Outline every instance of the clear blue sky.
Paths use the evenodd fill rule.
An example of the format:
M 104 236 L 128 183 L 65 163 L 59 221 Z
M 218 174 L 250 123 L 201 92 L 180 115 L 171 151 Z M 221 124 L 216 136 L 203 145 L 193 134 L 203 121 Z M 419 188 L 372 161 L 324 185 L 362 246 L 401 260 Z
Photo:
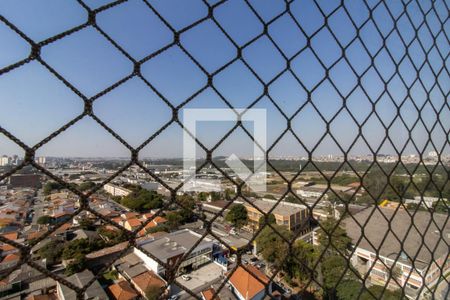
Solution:
M 0 77 L 0 125 L 31 146 L 82 112 L 84 102 L 37 62 L 33 61 Z M 91 97 L 133 71 L 133 64 L 94 29 L 89 27 L 42 48 L 42 58 L 86 96 Z M 94 113 L 133 146 L 137 146 L 172 118 L 170 108 L 136 76 L 108 94 L 94 101 Z M 124 3 L 97 15 L 97 24 L 133 57 L 138 60 L 172 42 L 173 34 L 141 0 Z M 76 1 L 64 0 L 31 1 L 3 0 L 0 4 L 0 13 L 33 40 L 38 42 L 85 22 L 88 14 Z M 141 73 L 175 106 L 207 84 L 206 76 L 176 45 L 143 64 Z M 338 43 L 326 28 L 314 36 L 310 47 L 292 61 L 291 68 L 309 90 L 326 74 L 311 49 L 326 66 L 332 65 L 340 56 L 339 43 L 345 47 L 357 34 L 344 10 L 340 9 L 327 20 Z M 62 156 L 128 156 L 128 151 L 88 116 L 41 148 L 37 155 Z M 210 19 L 181 34 L 181 44 L 208 72 L 213 72 L 236 56 L 236 49 Z M 214 77 L 214 87 L 237 108 L 245 108 L 263 92 L 263 86 L 240 60 Z M 215 9 L 214 16 L 239 46 L 243 45 L 263 31 L 263 25 L 243 1 L 231 0 Z M 243 51 L 243 57 L 264 82 L 268 82 L 285 67 L 285 59 L 264 35 Z M 150 2 L 175 30 L 179 30 L 208 14 L 207 6 L 201 0 L 160 0 Z M 372 109 L 371 103 L 385 90 L 378 74 L 372 69 L 362 78 L 361 83 L 369 97 L 359 88 L 348 96 L 347 105 L 359 123 Z M 268 32 L 286 57 L 291 57 L 306 45 L 306 38 L 288 14 L 269 25 Z M 306 99 L 307 94 L 290 73 L 286 73 L 269 86 L 269 94 L 289 117 Z M 437 51 L 447 55 L 449 46 L 440 28 L 439 20 L 447 18 L 445 6 L 438 2 L 435 13 L 427 19 L 431 31 L 423 27 L 419 32 L 419 39 L 426 49 L 433 45 L 433 35 L 437 41 L 428 58 L 434 71 L 440 70 L 442 63 Z M 357 73 L 361 74 L 372 62 L 361 44 L 361 39 L 372 54 L 382 47 L 382 40 L 372 21 L 360 30 L 360 38 L 349 46 L 345 54 Z M 182 155 L 182 131 L 177 124 L 171 126 L 143 150 L 140 156 L 175 157 Z M 0 21 L 0 69 L 24 58 L 30 53 L 30 46 Z M 307 147 L 312 147 L 325 131 L 325 124 L 309 104 L 292 122 L 292 127 Z M 386 41 L 386 47 L 373 62 L 385 80 L 396 72 L 394 61 L 399 61 L 406 51 L 395 32 Z M 291 5 L 292 14 L 308 36 L 314 33 L 325 21 L 313 2 L 298 0 Z M 312 95 L 312 100 L 325 118 L 330 119 L 344 103 L 329 81 L 325 81 Z M 431 89 L 435 77 L 427 65 L 420 74 L 426 89 L 416 83 L 411 89 L 412 100 L 420 107 L 427 98 L 427 88 L 433 103 L 439 109 L 446 100 L 438 88 Z M 346 149 L 357 133 L 357 126 L 347 113 L 343 113 L 330 124 L 331 132 Z M 283 116 L 266 97 L 253 107 L 268 109 L 268 145 L 272 144 L 286 127 Z M 328 75 L 344 96 L 358 83 L 347 63 L 341 60 Z M 251 142 L 242 132 L 236 132 L 214 155 L 236 153 L 244 156 L 252 152 Z M 416 38 L 408 50 L 413 61 L 405 60 L 398 70 L 408 84 L 417 76 L 411 64 L 420 66 L 425 58 Z M 413 26 L 420 24 L 422 17 L 418 6 L 414 3 L 407 8 L 413 24 L 404 16 L 396 26 L 407 43 L 416 37 Z M 206 123 L 198 126 L 199 137 L 207 145 L 213 145 L 233 124 L 229 123 Z M 284 10 L 284 1 L 268 0 L 254 0 L 250 3 L 266 23 Z M 184 108 L 226 108 L 225 102 L 209 87 Z M 436 115 L 428 104 L 421 113 L 425 121 L 412 132 L 418 147 L 424 147 L 427 137 L 424 125 L 432 128 Z M 370 144 L 376 148 L 384 136 L 384 129 L 374 115 L 362 130 Z M 274 149 L 273 155 L 305 155 L 298 143 L 288 133 Z M 343 1 L 354 22 L 359 26 L 367 19 L 369 11 L 361 1 Z M 385 7 L 381 5 L 373 11 L 373 19 L 385 37 L 394 25 Z M 376 108 L 384 123 L 389 124 L 397 113 L 386 93 Z M 407 139 L 407 129 L 397 119 L 390 132 L 394 143 L 400 148 Z M 408 91 L 396 76 L 387 88 L 396 102 L 400 102 Z M 418 113 L 410 101 L 400 109 L 408 127 L 413 125 Z M 0 154 L 22 154 L 17 146 L 0 134 Z M 314 154 L 340 154 L 333 141 L 327 138 Z M 438 127 L 432 134 L 433 141 L 440 147 L 446 142 L 445 132 Z M 318 1 L 324 13 L 329 14 L 340 1 Z M 401 1 L 388 1 L 389 8 L 395 17 L 402 12 Z M 352 150 L 353 155 L 369 153 L 361 139 Z M 447 106 L 440 117 L 446 131 L 450 126 L 450 114 Z M 450 80 L 444 73 L 439 79 L 442 89 L 448 93 Z M 88 0 L 86 4 L 94 8 L 111 1 Z M 379 152 L 392 153 L 391 147 L 387 145 Z M 424 0 L 423 9 L 428 10 L 428 2 Z M 444 28 L 450 34 L 448 22 Z M 393 62 L 386 50 L 392 52 Z M 415 153 L 409 146 L 407 153 Z

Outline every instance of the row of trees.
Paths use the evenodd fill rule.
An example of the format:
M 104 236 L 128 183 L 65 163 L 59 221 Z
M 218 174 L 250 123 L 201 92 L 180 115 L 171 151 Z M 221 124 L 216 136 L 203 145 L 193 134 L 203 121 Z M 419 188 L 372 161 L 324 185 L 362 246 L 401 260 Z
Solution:
M 49 195 L 54 192 L 57 192 L 62 190 L 66 187 L 65 186 L 55 181 L 48 181 L 43 187 L 43 194 L 45 195 Z M 77 189 L 81 191 L 86 191 L 91 189 L 95 187 L 97 185 L 92 181 L 87 181 L 78 185 L 75 183 L 70 183 L 69 186 L 70 186 Z

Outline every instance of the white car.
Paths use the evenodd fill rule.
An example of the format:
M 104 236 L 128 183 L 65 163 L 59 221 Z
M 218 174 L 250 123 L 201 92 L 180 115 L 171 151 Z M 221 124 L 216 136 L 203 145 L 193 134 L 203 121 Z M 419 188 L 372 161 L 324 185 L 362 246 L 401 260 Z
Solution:
M 192 278 L 188 275 L 184 274 L 180 276 L 182 277 L 181 278 L 186 281 L 188 281 Z

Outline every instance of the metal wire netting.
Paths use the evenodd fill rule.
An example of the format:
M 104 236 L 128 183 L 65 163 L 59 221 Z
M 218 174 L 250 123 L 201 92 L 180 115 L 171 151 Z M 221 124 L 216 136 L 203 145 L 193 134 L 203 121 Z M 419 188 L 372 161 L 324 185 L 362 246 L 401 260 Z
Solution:
M 436 169 L 443 168 L 447 175 L 444 185 L 449 183 L 448 170 L 440 156 L 449 148 L 448 97 L 450 89 L 448 65 L 450 52 L 449 42 L 449 7 L 447 1 L 395 1 L 355 1 L 365 13 L 361 14 L 353 9 L 349 1 L 338 1 L 332 4 L 321 1 L 281 1 L 282 9 L 269 18 L 263 16 L 254 1 L 247 0 L 241 1 L 261 28 L 259 34 L 244 42 L 237 42 L 217 18 L 217 11 L 230 1 L 201 2 L 209 13 L 178 30 L 151 1 L 142 0 L 149 14 L 153 14 L 171 31 L 173 41 L 138 60 L 126 51 L 124 46 L 107 34 L 97 22 L 98 16 L 113 8 L 119 9 L 127 0 L 115 1 L 94 9 L 81 0 L 77 3 L 84 9 L 88 21 L 36 43 L 13 22 L 0 14 L 0 21 L 31 46 L 30 55 L 0 70 L 0 76 L 14 72 L 30 62 L 37 62 L 67 87 L 84 102 L 84 112 L 33 146 L 27 145 L 2 126 L 0 132 L 24 150 L 25 157 L 22 163 L 0 177 L 0 181 L 18 172 L 26 166 L 31 166 L 65 187 L 80 198 L 80 207 L 71 215 L 71 219 L 83 211 L 88 211 L 107 224 L 120 228 L 128 235 L 128 245 L 103 270 L 107 270 L 132 247 L 136 247 L 168 269 L 167 284 L 173 284 L 179 266 L 208 234 L 212 236 L 232 252 L 236 252 L 222 237 L 213 232 L 212 224 L 238 197 L 266 217 L 263 226 L 253 233 L 249 246 L 264 228 L 270 227 L 286 247 L 285 260 L 296 260 L 308 275 L 302 291 L 328 290 L 320 275 L 320 264 L 331 250 L 346 261 L 346 270 L 339 270 L 341 275 L 335 287 L 351 273 L 365 284 L 376 264 L 371 265 L 366 274 L 361 274 L 351 267 L 351 259 L 356 250 L 356 246 L 347 253 L 333 243 L 334 234 L 338 234 L 343 217 L 329 229 L 317 222 L 321 236 L 328 236 L 318 257 L 312 265 L 298 259 L 294 252 L 294 244 L 302 232 L 287 237 L 269 222 L 268 215 L 290 194 L 307 207 L 310 215 L 324 195 L 331 192 L 343 204 L 345 215 L 361 228 L 361 235 L 357 245 L 365 239 L 379 258 L 381 246 L 390 234 L 402 250 L 409 232 L 416 231 L 421 238 L 416 248 L 426 248 L 432 256 L 428 270 L 434 262 L 438 269 L 438 280 L 450 283 L 445 276 L 449 253 L 439 263 L 433 253 L 439 245 L 427 245 L 425 239 L 431 226 L 438 229 L 439 241 L 448 247 L 446 227 L 448 220 L 448 204 L 442 200 L 447 210 L 441 223 L 432 211 L 429 220 L 423 224 L 416 224 L 415 217 L 419 210 L 407 210 L 402 203 L 394 209 L 391 218 L 382 213 L 378 204 L 380 195 L 366 191 L 375 203 L 365 220 L 356 219 L 349 211 L 351 207 L 330 184 L 344 166 L 354 172 L 361 184 L 353 196 L 364 188 L 368 173 L 377 168 L 386 179 L 381 191 L 392 188 L 400 199 L 405 193 L 394 188 L 391 178 L 397 169 L 405 169 L 409 180 L 408 186 L 420 190 L 412 179 L 419 167 L 425 166 L 425 150 L 438 152 L 436 164 L 423 168 L 429 177 L 427 185 L 435 187 L 441 198 L 444 187 L 436 184 L 433 175 Z M 247 108 L 252 108 L 266 98 L 283 117 L 286 127 L 268 148 L 265 159 L 270 168 L 280 176 L 287 185 L 286 191 L 269 212 L 264 212 L 252 203 L 243 192 L 245 184 L 234 179 L 213 160 L 214 152 L 234 131 L 241 129 L 253 140 L 252 134 L 240 121 L 210 149 L 196 138 L 196 143 L 206 152 L 206 159 L 196 170 L 211 165 L 238 188 L 236 195 L 212 220 L 198 214 L 206 229 L 201 239 L 174 265 L 167 265 L 136 243 L 138 232 L 174 204 L 182 208 L 184 204 L 176 198 L 184 183 L 172 188 L 139 159 L 140 152 L 171 125 L 177 125 L 186 130 L 179 117 L 180 111 L 197 96 L 207 89 L 212 89 L 229 108 L 235 109 L 234 104 L 216 87 L 215 78 L 236 62 L 240 62 L 256 79 L 263 92 L 250 102 Z M 91 118 L 129 150 L 130 160 L 105 181 L 88 192 L 82 192 L 34 161 L 36 151 L 84 118 Z M 88 28 L 93 29 L 135 66 L 132 72 L 91 97 L 87 96 L 41 56 L 41 50 L 55 42 Z M 137 147 L 133 147 L 93 112 L 93 104 L 98 99 L 114 90 L 132 78 L 139 80 L 162 100 L 173 113 L 168 122 Z M 91 196 L 134 164 L 171 192 L 170 200 L 155 215 L 133 231 L 129 231 L 90 207 Z M 177 105 L 142 74 L 141 67 L 173 48 L 179 49 L 207 78 L 207 83 Z M 293 185 L 301 170 L 292 178 L 286 177 L 271 159 L 272 152 L 287 134 L 293 136 L 308 157 L 306 165 L 318 171 L 327 183 L 327 189 L 313 205 L 298 197 Z M 198 56 L 190 52 L 183 42 L 182 37 L 205 22 L 210 22 L 235 49 L 235 56 L 212 70 L 204 66 Z M 23 264 L 27 264 L 75 291 L 79 299 L 84 299 L 84 292 L 103 272 L 81 287 L 49 271 L 34 260 L 30 254 L 31 249 L 58 229 L 60 225 L 28 244 L 21 244 L 0 236 L 0 241 L 21 250 L 21 261 L 1 277 L 6 277 Z M 293 111 L 286 112 L 271 92 L 271 86 L 287 73 L 306 94 L 306 100 Z M 269 78 L 260 75 L 259 69 L 264 62 L 253 63 L 246 51 L 264 38 L 285 64 Z M 325 175 L 312 156 L 326 138 L 338 147 L 344 158 L 332 176 Z M 326 129 L 313 145 L 307 144 L 292 124 L 310 107 Z M 272 30 L 281 18 L 287 18 L 292 29 L 298 31 L 304 39 L 304 44 L 293 52 L 287 52 Z M 393 275 L 392 267 L 402 258 L 403 252 L 399 251 L 392 256 L 393 264 L 378 259 L 378 266 L 390 271 L 380 294 L 374 294 L 363 285 L 355 294 L 355 300 L 367 292 L 375 299 L 383 299 L 391 279 L 401 285 L 401 297 L 405 297 L 407 286 Z M 358 143 L 365 144 L 373 159 L 365 172 L 358 172 L 349 160 L 350 150 Z M 315 93 L 327 84 L 342 103 L 330 116 L 326 114 L 322 106 L 315 101 Z M 334 121 L 344 114 L 358 133 L 346 148 L 333 131 Z M 381 214 L 381 220 L 387 224 L 379 245 L 373 245 L 363 229 L 375 214 Z M 410 218 L 410 225 L 404 237 L 398 237 L 391 226 L 391 221 L 402 208 Z M 356 115 L 349 105 L 354 93 L 360 93 L 371 102 L 364 103 L 369 112 L 366 116 Z M 299 71 L 293 66 L 306 57 L 324 74 L 315 80 L 308 78 L 308 70 Z M 398 159 L 388 171 L 376 158 L 384 150 L 383 145 L 390 145 Z M 364 126 L 375 119 L 385 133 L 377 147 L 370 143 L 371 131 L 364 131 Z M 408 145 L 419 155 L 419 162 L 412 170 L 401 159 Z M 418 252 L 412 257 L 407 257 L 413 264 L 403 282 L 419 277 L 425 282 L 426 273 L 418 272 L 415 266 Z M 225 277 L 214 296 L 218 294 L 239 266 L 252 272 L 241 260 L 242 251 L 237 251 L 237 265 Z M 306 16 L 297 14 L 299 10 L 314 9 L 320 17 L 315 27 L 305 21 Z M 399 147 L 393 130 L 398 124 L 407 132 L 407 140 Z M 376 106 L 385 101 L 390 103 L 393 117 L 388 121 Z M 348 75 L 355 79 L 344 83 L 333 74 L 339 66 L 344 66 Z M 417 296 L 434 298 L 436 291 L 424 284 L 417 292 Z M 344 16 L 347 21 L 347 28 L 337 28 L 333 20 L 336 15 Z M 255 276 L 254 278 L 266 286 L 266 297 L 273 298 L 268 283 Z M 417 143 L 417 130 L 423 130 L 425 147 Z M 200 299 L 199 295 L 179 283 L 177 284 L 194 298 Z M 406 106 L 416 112 L 415 119 L 403 114 Z M 442 133 L 445 141 L 440 145 L 435 137 L 436 132 Z M 369 26 L 374 34 L 368 39 L 363 33 Z M 349 31 L 349 36 L 343 40 L 337 30 Z M 383 90 L 375 94 L 371 88 L 377 83 Z M 270 277 L 271 283 L 282 270 L 278 268 Z M 400 95 L 392 91 L 398 87 L 406 91 Z M 319 37 L 326 40 L 323 45 L 316 44 Z M 322 49 L 329 46 L 332 51 L 324 54 Z M 425 119 L 425 110 L 429 110 L 433 113 Z M 364 65 L 358 64 L 363 58 L 368 62 Z M 356 44 L 360 52 L 354 53 Z M 423 94 L 415 93 L 418 88 Z M 369 39 L 378 40 L 376 44 Z

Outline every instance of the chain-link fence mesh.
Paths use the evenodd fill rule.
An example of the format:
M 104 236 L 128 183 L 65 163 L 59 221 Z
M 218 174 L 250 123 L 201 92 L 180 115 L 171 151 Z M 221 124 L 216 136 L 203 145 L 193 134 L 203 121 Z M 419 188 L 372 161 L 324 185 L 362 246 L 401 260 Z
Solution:
M 0 14 L 0 21 L 28 44 L 31 50 L 28 56 L 0 69 L 0 79 L 19 70 L 32 62 L 38 63 L 84 102 L 84 111 L 34 146 L 28 146 L 7 129 L 7 124 L 1 124 L 0 132 L 25 152 L 24 162 L 1 175 L 1 181 L 29 166 L 63 186 L 79 199 L 79 206 L 68 218 L 67 222 L 86 210 L 103 222 L 123 231 L 126 236 L 125 246 L 90 279 L 81 286 L 49 270 L 37 262 L 30 250 L 63 227 L 62 223 L 26 244 L 0 236 L 1 242 L 20 250 L 20 262 L 2 272 L 2 280 L 26 264 L 75 291 L 78 299 L 85 299 L 86 289 L 134 247 L 166 268 L 165 283 L 167 287 L 175 282 L 193 298 L 202 299 L 197 290 L 193 291 L 177 278 L 179 267 L 205 238 L 212 237 L 237 257 L 235 266 L 223 275 L 221 282 L 213 291 L 213 297 L 218 297 L 234 274 L 251 273 L 253 285 L 263 285 L 265 297 L 278 298 L 271 285 L 280 279 L 295 283 L 293 298 L 323 297 L 347 299 L 447 298 L 449 282 L 449 203 L 445 196 L 449 188 L 448 162 L 444 158 L 449 149 L 449 31 L 449 9 L 447 1 L 299 1 L 273 1 L 265 11 L 263 1 L 199 1 L 207 14 L 178 27 L 154 1 L 142 1 L 144 12 L 152 15 L 170 32 L 171 40 L 139 59 L 127 52 L 127 46 L 108 34 L 97 19 L 110 10 L 120 10 L 128 1 L 116 1 L 94 8 L 80 0 L 78 4 L 88 18 L 86 22 L 37 42 L 30 37 L 12 20 Z M 269 144 L 265 159 L 271 172 L 280 177 L 286 188 L 267 211 L 263 209 L 247 194 L 244 183 L 233 177 L 214 159 L 215 151 L 235 130 L 242 130 L 252 140 L 252 132 L 240 121 L 212 147 L 207 147 L 197 138 L 196 142 L 207 155 L 196 170 L 212 165 L 236 188 L 236 192 L 211 219 L 187 206 L 178 193 L 182 191 L 183 182 L 174 187 L 170 185 L 137 156 L 170 126 L 184 127 L 179 114 L 195 97 L 210 88 L 229 109 L 237 108 L 231 99 L 217 87 L 217 78 L 238 62 L 254 79 L 262 92 L 248 101 L 247 108 L 257 107 L 263 100 L 273 105 L 285 124 L 278 137 Z M 35 161 L 36 151 L 85 118 L 92 119 L 130 151 L 130 160 L 105 180 L 88 191 L 81 191 Z M 133 66 L 132 72 L 89 97 L 40 54 L 54 43 L 86 30 L 93 30 Z M 172 113 L 172 118 L 136 148 L 132 146 L 94 113 L 93 107 L 96 101 L 132 79 L 138 80 L 161 99 Z M 131 231 L 91 207 L 94 196 L 102 187 L 133 166 L 141 169 L 169 191 L 170 195 L 158 212 Z M 173 265 L 163 261 L 140 243 L 138 233 L 154 220 L 174 208 L 189 210 L 203 223 L 204 233 Z M 265 275 L 242 259 L 247 247 L 238 250 L 213 230 L 216 220 L 224 215 L 236 200 L 243 201 L 247 208 L 264 217 L 257 228 L 252 231 L 248 247 L 262 236 L 269 236 L 270 242 L 265 247 L 276 249 L 270 262 L 271 271 Z M 173 49 L 183 54 L 190 63 L 195 65 L 206 79 L 205 84 L 177 103 L 141 71 L 146 65 Z M 201 51 L 186 46 L 185 36 L 207 23 L 234 51 L 233 57 L 225 59 L 214 58 L 214 69 L 207 65 Z M 270 214 L 287 198 L 305 206 L 309 217 L 299 225 L 300 230 L 287 231 L 270 221 Z M 278 170 L 280 166 L 272 153 L 286 136 L 290 135 L 307 158 L 291 177 Z M 219 13 L 222 9 L 234 9 L 237 2 L 260 31 L 248 39 L 236 38 L 236 31 L 228 30 Z M 314 170 L 326 186 L 313 203 L 298 194 L 296 182 L 306 170 Z M 289 76 L 290 88 L 301 90 L 304 98 L 298 107 L 287 111 L 272 89 L 284 76 Z M 335 146 L 342 158 L 331 173 L 325 172 L 314 156 L 325 141 Z M 335 189 L 333 185 L 343 171 L 351 173 L 359 184 L 349 195 Z M 334 218 L 323 221 L 313 217 L 319 204 L 327 199 L 340 209 L 333 209 Z M 362 169 L 353 161 L 351 150 L 361 144 L 367 150 L 369 163 Z M 354 133 L 347 145 L 333 128 L 343 117 L 349 134 Z M 302 137 L 302 131 L 311 130 L 319 122 L 324 129 L 311 144 Z M 418 203 L 412 210 L 403 200 L 411 188 L 421 196 Z M 296 130 L 296 121 L 301 122 L 307 109 L 317 123 L 308 124 L 301 130 Z M 354 213 L 354 199 L 362 197 L 370 204 L 361 212 Z M 388 164 L 380 163 L 379 158 L 387 146 L 391 149 L 394 160 Z M 266 57 L 253 58 L 249 48 L 268 48 Z M 389 192 L 391 198 L 400 199 L 397 206 L 387 209 L 383 197 Z M 431 189 L 437 201 L 432 207 L 422 208 Z M 419 160 L 412 164 L 405 163 L 405 155 L 413 150 Z M 288 24 L 283 36 L 289 39 L 284 41 L 277 31 L 280 21 Z M 326 85 L 326 97 L 336 99 L 337 105 L 319 99 Z M 305 234 L 309 235 L 311 246 L 298 242 Z M 428 151 L 435 153 L 432 164 L 427 159 Z M 379 144 L 374 145 L 372 138 L 380 132 Z M 396 181 L 400 174 L 406 181 L 401 186 Z M 276 59 L 283 63 L 274 68 L 271 61 Z M 415 179 L 417 175 L 423 177 L 421 186 Z M 381 289 L 371 288 L 377 279 Z M 389 294 L 392 287 L 396 288 L 396 295 Z M 366 113 L 353 109 L 359 105 Z M 370 126 L 377 123 L 379 131 Z M 201 47 L 208 47 L 209 39 Z M 271 69 L 269 76 L 264 69 Z

